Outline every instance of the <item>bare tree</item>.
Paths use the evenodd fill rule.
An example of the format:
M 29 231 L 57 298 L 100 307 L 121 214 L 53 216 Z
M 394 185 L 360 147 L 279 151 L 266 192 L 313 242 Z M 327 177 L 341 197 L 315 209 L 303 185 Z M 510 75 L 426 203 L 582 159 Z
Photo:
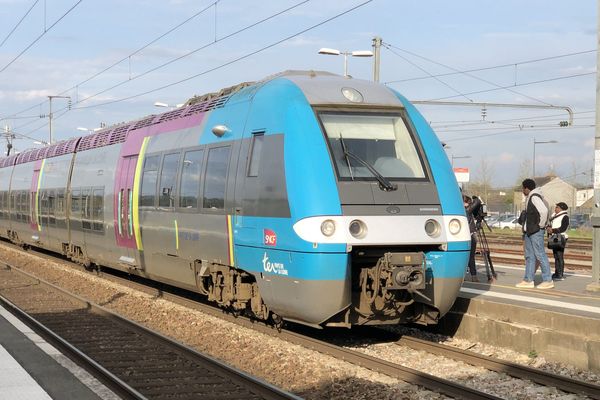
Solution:
M 523 180 L 527 178 L 532 178 L 531 173 L 531 160 L 527 159 L 524 159 L 521 163 L 519 167 L 516 185 L 515 185 L 519 190 L 520 188 Z
M 481 197 L 483 197 L 484 202 L 488 203 L 488 195 L 492 188 L 492 181 L 494 173 L 494 169 L 493 165 L 489 162 L 487 158 L 482 157 L 480 162 L 479 167 L 476 173 L 475 184 L 473 188 L 478 190 Z

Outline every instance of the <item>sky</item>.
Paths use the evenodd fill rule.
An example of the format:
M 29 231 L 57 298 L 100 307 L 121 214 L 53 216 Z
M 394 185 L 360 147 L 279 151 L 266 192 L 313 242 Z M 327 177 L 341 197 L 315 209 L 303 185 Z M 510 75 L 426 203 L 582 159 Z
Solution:
M 8 128 L 16 136 L 12 144 L 17 152 L 49 140 L 49 96 L 70 96 L 70 100 L 58 97 L 52 100 L 54 141 L 72 138 L 105 124 L 110 125 L 166 111 L 153 105 L 156 101 L 174 106 L 195 95 L 212 92 L 241 82 L 254 81 L 285 70 L 323 70 L 343 75 L 343 56 L 318 55 L 319 48 L 326 47 L 345 51 L 370 50 L 374 36 L 382 37 L 380 81 L 414 101 L 448 101 L 468 103 L 485 103 L 489 106 L 422 104 L 417 105 L 446 146 L 446 151 L 454 166 L 470 168 L 471 180 L 480 180 L 487 174 L 497 188 L 513 186 L 521 175 L 532 175 L 534 146 L 536 175 L 541 176 L 551 171 L 571 182 L 590 184 L 594 146 L 597 28 L 597 2 L 589 0 L 572 2 L 467 0 L 451 2 L 439 0 L 404 1 L 392 0 L 272 0 L 258 1 L 229 0 L 209 1 L 175 0 L 0 0 L 0 133 Z M 349 74 L 356 79 L 372 79 L 372 58 L 348 58 Z M 569 118 L 563 106 L 573 110 L 573 126 L 558 126 Z M 516 104 L 522 107 L 494 107 L 491 103 Z

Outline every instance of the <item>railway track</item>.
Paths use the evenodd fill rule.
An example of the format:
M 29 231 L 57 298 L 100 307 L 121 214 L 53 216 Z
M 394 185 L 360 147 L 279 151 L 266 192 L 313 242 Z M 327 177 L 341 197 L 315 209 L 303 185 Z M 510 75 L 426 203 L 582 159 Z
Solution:
M 491 256 L 493 261 L 513 265 L 524 265 L 523 243 L 520 237 L 514 237 L 503 235 L 488 235 L 488 239 Z M 578 270 L 585 269 L 591 269 L 592 265 L 591 250 L 591 242 L 587 240 L 577 239 L 569 239 L 565 255 L 565 268 Z M 551 250 L 545 250 L 552 265 L 554 259 Z
M 424 351 L 441 356 L 464 362 L 468 364 L 481 367 L 521 379 L 527 379 L 545 386 L 552 386 L 565 392 L 589 396 L 594 399 L 600 399 L 600 386 L 555 374 L 503 360 L 497 359 L 454 347 L 431 342 L 408 336 L 404 336 L 396 342 L 396 344 L 411 347 L 412 349 Z
M 223 313 L 222 310 L 200 303 L 194 295 L 175 289 L 171 292 L 168 288 L 151 286 L 142 280 L 138 282 L 116 275 L 103 275 L 109 279 L 164 299 L 235 323 L 255 330 L 322 353 L 423 387 L 456 398 L 479 399 L 495 399 L 500 398 L 461 384 L 443 379 L 412 369 L 377 358 L 343 347 L 335 345 L 328 341 L 315 338 L 308 335 L 289 330 L 278 331 L 271 327 L 242 318 Z M 472 352 L 469 359 L 465 360 L 465 356 L 459 357 L 461 361 L 499 372 L 503 372 L 521 379 L 529 379 L 543 385 L 554 386 L 562 390 L 572 393 L 584 393 L 594 398 L 600 398 L 598 387 L 581 382 L 567 379 L 565 383 L 554 379 L 553 375 L 545 372 L 532 369 L 525 375 L 511 363 L 495 360 L 492 368 L 489 359 L 486 364 L 478 360 Z M 443 346 L 443 353 L 440 345 L 423 341 L 420 349 L 454 359 L 459 359 L 457 355 L 457 349 L 447 346 Z M 418 340 L 403 337 L 398 341 L 398 345 L 408 345 L 414 348 Z M 507 372 L 512 369 L 513 373 Z
M 141 279 L 139 283 L 116 275 L 108 275 L 109 279 L 164 299 L 255 330 L 352 363 L 455 398 L 474 399 L 498 399 L 495 395 L 488 394 L 461 384 L 443 379 L 412 369 L 377 358 L 304 334 L 289 330 L 278 331 L 271 327 L 243 318 L 224 313 L 219 309 L 199 302 L 195 295 L 174 288 L 150 286 Z M 498 372 L 502 372 L 519 379 L 528 379 L 541 385 L 552 386 L 569 393 L 584 394 L 600 400 L 600 390 L 598 386 L 512 363 L 483 356 L 451 347 L 407 337 L 401 337 L 396 344 L 406 346 L 464 362 Z
M 218 398 L 237 399 L 297 399 L 299 398 L 218 361 L 122 317 L 8 264 L 1 263 L 0 276 L 0 303 L 37 331 L 45 338 L 97 377 L 119 396 L 128 399 L 214 399 Z

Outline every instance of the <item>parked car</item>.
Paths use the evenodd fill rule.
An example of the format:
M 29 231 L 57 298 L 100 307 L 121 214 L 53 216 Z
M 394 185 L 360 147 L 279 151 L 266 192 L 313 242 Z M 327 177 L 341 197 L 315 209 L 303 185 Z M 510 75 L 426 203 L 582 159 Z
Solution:
M 506 229 L 520 229 L 521 226 L 518 223 L 518 218 L 513 216 L 511 218 L 504 220 L 499 220 L 494 226 L 495 228 Z
M 505 226 L 503 224 L 501 227 L 501 224 L 509 221 L 515 220 L 517 218 L 515 215 L 511 214 L 505 214 L 497 217 L 496 221 L 491 223 L 488 222 L 489 227 L 502 228 Z

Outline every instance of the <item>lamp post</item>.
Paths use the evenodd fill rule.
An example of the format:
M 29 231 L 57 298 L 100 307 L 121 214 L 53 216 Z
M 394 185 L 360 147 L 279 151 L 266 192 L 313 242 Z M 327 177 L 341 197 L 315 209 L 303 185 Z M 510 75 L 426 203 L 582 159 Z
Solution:
M 539 144 L 552 144 L 559 143 L 555 140 L 545 141 L 536 141 L 534 137 L 533 142 L 533 174 L 532 178 L 534 178 L 535 180 L 536 174 L 536 145 Z
M 343 55 L 344 57 L 344 76 L 348 78 L 348 56 L 359 57 L 373 57 L 373 51 L 342 51 L 335 49 L 325 48 L 321 48 L 318 52 L 318 54 L 331 55 L 336 55 L 334 56 Z
M 470 155 L 462 156 L 457 156 L 451 155 L 451 163 L 452 169 L 454 166 L 454 160 L 457 159 L 468 159 L 472 157 Z

